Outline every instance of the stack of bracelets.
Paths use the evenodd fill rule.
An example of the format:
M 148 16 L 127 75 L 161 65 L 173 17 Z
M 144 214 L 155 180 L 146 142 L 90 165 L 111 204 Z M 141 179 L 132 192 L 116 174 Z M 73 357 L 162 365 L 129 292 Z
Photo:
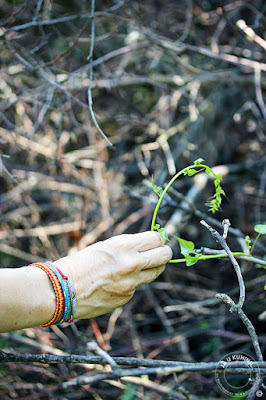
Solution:
M 55 267 L 50 261 L 43 263 L 35 263 L 28 265 L 31 267 L 37 267 L 45 271 L 52 283 L 53 287 L 56 297 L 56 309 L 54 314 L 51 320 L 45 324 L 41 325 L 43 327 L 60 324 L 64 322 L 73 322 L 73 317 L 76 311 L 77 303 L 73 284 L 71 280 L 65 275 L 61 272 L 59 268 Z

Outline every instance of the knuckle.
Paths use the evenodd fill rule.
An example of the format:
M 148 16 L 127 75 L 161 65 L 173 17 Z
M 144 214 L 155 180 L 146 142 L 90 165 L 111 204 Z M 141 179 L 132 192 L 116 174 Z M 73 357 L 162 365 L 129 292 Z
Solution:
M 158 276 L 162 274 L 165 270 L 166 266 L 164 265 L 160 267 L 158 271 Z
M 127 254 L 125 256 L 121 258 L 121 273 L 123 273 L 125 275 L 129 275 L 133 274 L 139 270 L 141 266 L 140 261 L 140 257 L 133 257 Z
M 107 247 L 101 251 L 98 256 L 100 261 L 101 261 L 101 265 L 114 265 L 115 263 L 115 253 L 112 248 L 109 247 L 109 246 L 105 246 Z
M 120 241 L 118 236 L 114 236 L 105 240 L 105 243 L 108 247 L 116 249 L 117 248 L 119 248 L 119 244 L 121 244 L 121 239 Z
M 123 294 L 123 295 L 132 296 L 135 291 L 136 287 L 136 285 L 134 281 L 130 279 L 126 280 L 125 280 L 121 286 L 121 290 Z
M 157 279 L 158 276 L 163 272 L 164 268 L 162 270 L 161 266 L 160 268 L 155 268 L 151 270 L 150 271 L 148 282 L 151 282 Z
M 122 234 L 124 235 L 115 236 L 110 238 L 106 240 L 106 243 L 116 252 L 120 254 L 123 254 L 128 252 L 130 248 L 132 241 L 130 238 L 132 236 L 128 234 Z
M 165 263 L 169 261 L 172 258 L 173 254 L 172 250 L 169 246 L 165 245 L 163 248 L 164 254 L 163 253 L 164 261 Z
M 160 275 L 164 272 L 165 268 L 165 265 L 164 265 L 162 266 L 161 266 L 154 271 L 154 273 L 153 280 L 157 279 L 159 275 Z
M 164 244 L 164 240 L 162 238 L 159 234 L 159 233 L 155 231 L 151 231 L 153 232 L 149 232 L 153 235 L 154 239 L 153 240 L 158 243 L 160 243 L 160 245 L 163 245 Z
M 158 271 L 160 270 L 156 269 L 153 271 L 152 272 L 151 278 L 153 282 L 158 276 L 159 274 Z
M 142 257 L 141 268 L 145 268 L 144 269 L 148 268 L 153 264 L 153 260 L 151 256 L 149 254 L 145 253 L 143 253 Z
M 138 271 L 138 266 L 130 260 L 125 260 L 125 262 L 123 264 L 123 268 L 124 274 L 128 275 L 132 274 L 136 272 L 137 269 Z

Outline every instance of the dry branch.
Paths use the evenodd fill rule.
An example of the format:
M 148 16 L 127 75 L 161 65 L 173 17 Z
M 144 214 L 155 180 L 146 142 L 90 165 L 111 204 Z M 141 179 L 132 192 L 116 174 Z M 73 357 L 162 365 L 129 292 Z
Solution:
M 216 241 L 221 245 L 228 255 L 237 275 L 239 286 L 240 291 L 239 300 L 237 304 L 226 294 L 222 293 L 216 294 L 216 298 L 220 299 L 226 303 L 230 308 L 230 312 L 237 314 L 240 318 L 244 324 L 249 334 L 257 357 L 259 361 L 263 361 L 263 357 L 257 334 L 253 325 L 242 309 L 245 299 L 245 286 L 240 267 L 233 255 L 225 240 L 230 223 L 228 219 L 223 221 L 224 229 L 224 235 L 222 236 L 214 229 L 204 221 L 202 219 L 201 224 L 208 229 Z M 253 400 L 256 396 L 257 390 L 262 386 L 263 380 L 266 375 L 265 371 L 260 371 L 258 370 L 256 374 L 256 378 L 254 383 L 252 387 L 247 396 L 247 400 Z

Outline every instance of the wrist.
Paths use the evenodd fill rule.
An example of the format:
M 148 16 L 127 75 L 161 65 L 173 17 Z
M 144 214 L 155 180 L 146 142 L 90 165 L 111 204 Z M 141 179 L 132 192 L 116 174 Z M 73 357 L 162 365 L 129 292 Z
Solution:
M 44 324 L 40 325 L 43 327 L 47 327 L 51 325 L 56 325 L 60 324 L 64 322 L 73 322 L 73 316 L 76 311 L 76 297 L 75 293 L 74 286 L 70 278 L 60 269 L 53 263 L 49 261 L 45 262 L 40 262 L 34 263 L 29 265 L 29 267 L 37 268 L 45 272 L 51 283 L 52 284 L 56 299 L 56 308 L 53 317 Z
M 45 323 L 52 317 L 56 307 L 55 294 L 47 276 L 43 271 L 28 267 L 12 268 L 0 269 L 0 293 L 1 297 L 0 318 L 0 332 L 6 332 L 31 327 L 40 325 Z
M 34 325 L 40 325 L 44 324 L 51 319 L 55 311 L 56 307 L 56 298 L 54 290 L 51 282 L 45 271 L 38 268 L 27 267 L 23 267 L 19 269 L 20 271 L 20 279 L 24 281 L 24 285 L 26 301 L 31 302 L 31 317 L 35 319 Z

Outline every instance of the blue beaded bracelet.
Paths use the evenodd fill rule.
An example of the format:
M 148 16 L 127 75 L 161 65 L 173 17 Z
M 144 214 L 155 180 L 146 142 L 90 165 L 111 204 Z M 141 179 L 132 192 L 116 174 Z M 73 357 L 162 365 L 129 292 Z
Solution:
M 50 268 L 51 268 L 58 278 L 64 294 L 65 302 L 65 306 L 63 315 L 59 322 L 58 321 L 55 325 L 61 324 L 65 322 L 73 322 L 73 317 L 76 311 L 77 303 L 73 284 L 70 278 L 63 274 L 61 270 L 53 265 L 49 260 L 45 264 Z

